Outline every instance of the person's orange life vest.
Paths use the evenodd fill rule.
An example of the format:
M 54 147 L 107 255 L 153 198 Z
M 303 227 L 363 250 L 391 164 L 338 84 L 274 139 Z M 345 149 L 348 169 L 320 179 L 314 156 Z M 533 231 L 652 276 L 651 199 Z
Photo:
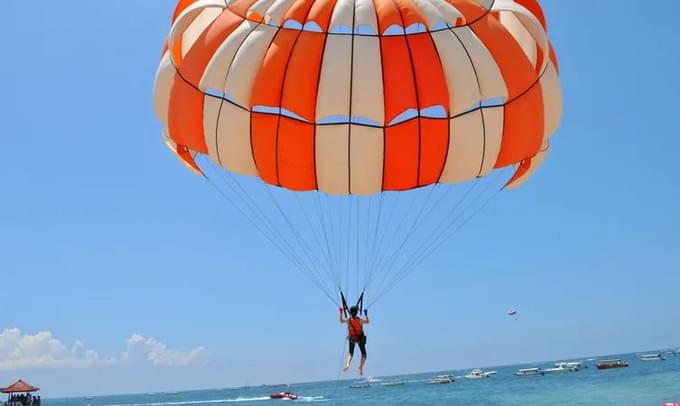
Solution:
M 361 319 L 358 317 L 351 317 L 348 321 L 348 325 L 349 337 L 352 339 L 357 339 L 364 335 L 363 328 Z

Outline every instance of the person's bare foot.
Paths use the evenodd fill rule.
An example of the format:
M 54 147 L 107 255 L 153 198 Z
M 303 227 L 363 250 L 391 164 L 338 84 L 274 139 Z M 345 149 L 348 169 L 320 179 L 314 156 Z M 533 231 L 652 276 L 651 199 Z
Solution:
M 350 367 L 349 365 L 345 365 L 342 369 L 343 372 L 347 372 Z
M 360 367 L 359 370 L 360 376 L 363 376 L 364 374 L 364 372 L 363 367 Z

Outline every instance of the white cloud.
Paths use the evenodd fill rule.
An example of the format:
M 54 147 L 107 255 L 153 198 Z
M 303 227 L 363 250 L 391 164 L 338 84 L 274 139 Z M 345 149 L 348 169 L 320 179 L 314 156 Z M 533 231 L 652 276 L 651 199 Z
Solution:
M 186 366 L 205 363 L 207 360 L 208 352 L 205 347 L 197 347 L 188 352 L 168 349 L 165 344 L 152 338 L 146 338 L 140 335 L 136 334 L 127 339 L 127 351 L 122 354 L 122 359 L 129 362 L 137 362 L 144 361 L 156 366 Z
M 0 332 L 0 369 L 58 368 L 80 368 L 97 365 L 111 365 L 115 360 L 100 358 L 96 351 L 86 348 L 82 342 L 77 341 L 68 347 L 61 341 L 53 337 L 50 331 L 40 332 L 34 335 L 23 335 L 19 329 L 13 328 Z
M 24 334 L 17 328 L 0 331 L 0 370 L 37 369 L 52 368 L 56 369 L 77 368 L 84 368 L 96 366 L 108 366 L 125 363 L 146 363 L 154 366 L 171 367 L 181 367 L 205 363 L 208 357 L 208 350 L 204 347 L 197 347 L 187 352 L 170 349 L 162 342 L 136 334 L 128 339 L 126 350 L 119 357 L 103 358 L 94 350 L 88 348 L 80 341 L 76 341 L 70 346 L 65 345 L 62 341 L 56 338 L 48 331 L 39 332 L 34 335 Z

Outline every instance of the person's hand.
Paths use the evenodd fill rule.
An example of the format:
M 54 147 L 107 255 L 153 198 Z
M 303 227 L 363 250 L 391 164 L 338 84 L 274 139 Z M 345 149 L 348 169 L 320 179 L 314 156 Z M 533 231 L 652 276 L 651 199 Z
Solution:
M 339 307 L 339 311 L 342 316 L 343 313 L 343 308 L 341 307 Z
M 368 310 L 366 309 L 364 309 L 364 315 L 367 316 Z

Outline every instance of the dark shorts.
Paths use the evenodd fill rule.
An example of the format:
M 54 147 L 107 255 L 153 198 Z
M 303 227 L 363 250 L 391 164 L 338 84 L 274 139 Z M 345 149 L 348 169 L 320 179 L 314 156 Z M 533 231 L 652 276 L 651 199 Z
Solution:
M 352 337 L 348 338 L 349 342 L 349 353 L 352 357 L 354 354 L 355 345 L 359 344 L 358 345 L 363 358 L 367 356 L 366 347 L 366 337 L 367 336 L 363 335 L 355 339 L 351 338 Z

